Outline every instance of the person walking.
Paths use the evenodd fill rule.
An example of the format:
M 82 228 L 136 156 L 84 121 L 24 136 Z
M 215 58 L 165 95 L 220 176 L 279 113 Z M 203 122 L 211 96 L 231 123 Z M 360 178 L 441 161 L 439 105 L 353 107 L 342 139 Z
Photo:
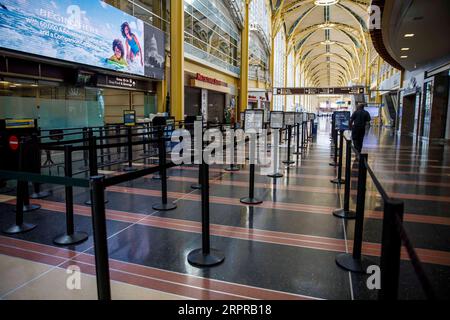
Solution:
M 371 120 L 370 114 L 365 110 L 364 111 L 365 104 L 361 103 L 357 105 L 357 109 L 351 117 L 350 122 L 350 128 L 352 132 L 352 138 L 355 149 L 360 153 L 361 153 L 363 146 L 364 139 L 366 130 L 366 126 Z

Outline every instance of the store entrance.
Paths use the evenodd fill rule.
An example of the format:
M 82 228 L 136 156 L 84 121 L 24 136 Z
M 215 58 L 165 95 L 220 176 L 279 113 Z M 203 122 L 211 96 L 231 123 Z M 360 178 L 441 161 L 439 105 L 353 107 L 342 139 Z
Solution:
M 402 133 L 407 134 L 414 134 L 415 120 L 416 95 L 415 94 L 411 94 L 411 95 L 404 96 L 403 100 L 402 121 Z
M 225 113 L 224 115 L 225 109 L 225 94 L 217 92 L 212 91 L 208 91 L 208 122 L 213 123 L 224 123 Z

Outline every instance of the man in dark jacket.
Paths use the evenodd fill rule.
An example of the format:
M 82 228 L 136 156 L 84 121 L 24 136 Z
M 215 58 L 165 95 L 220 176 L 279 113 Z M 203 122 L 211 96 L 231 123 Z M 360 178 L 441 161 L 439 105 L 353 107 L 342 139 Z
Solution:
M 350 127 L 352 131 L 352 136 L 354 147 L 360 152 L 362 151 L 364 138 L 365 134 L 366 126 L 371 120 L 370 114 L 364 109 L 365 105 L 363 104 L 358 104 L 357 109 L 351 117 L 350 122 Z

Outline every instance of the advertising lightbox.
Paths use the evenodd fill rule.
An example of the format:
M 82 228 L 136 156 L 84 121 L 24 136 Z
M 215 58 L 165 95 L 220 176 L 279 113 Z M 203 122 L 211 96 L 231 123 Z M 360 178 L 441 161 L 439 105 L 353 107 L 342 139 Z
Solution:
M 164 75 L 165 53 L 165 36 L 163 32 L 124 12 L 99 0 L 31 0 L 0 0 L 0 48 L 12 50 L 70 62 L 158 79 L 163 79 Z

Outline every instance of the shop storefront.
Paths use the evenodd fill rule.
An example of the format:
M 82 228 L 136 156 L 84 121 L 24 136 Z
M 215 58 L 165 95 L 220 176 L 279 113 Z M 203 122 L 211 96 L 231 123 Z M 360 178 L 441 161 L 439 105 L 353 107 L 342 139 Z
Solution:
M 235 116 L 236 108 L 236 101 L 229 84 L 223 81 L 197 73 L 197 74 L 186 73 L 187 81 L 185 82 L 190 85 L 185 87 L 185 116 L 196 116 L 203 115 L 206 122 L 213 123 L 230 123 Z

